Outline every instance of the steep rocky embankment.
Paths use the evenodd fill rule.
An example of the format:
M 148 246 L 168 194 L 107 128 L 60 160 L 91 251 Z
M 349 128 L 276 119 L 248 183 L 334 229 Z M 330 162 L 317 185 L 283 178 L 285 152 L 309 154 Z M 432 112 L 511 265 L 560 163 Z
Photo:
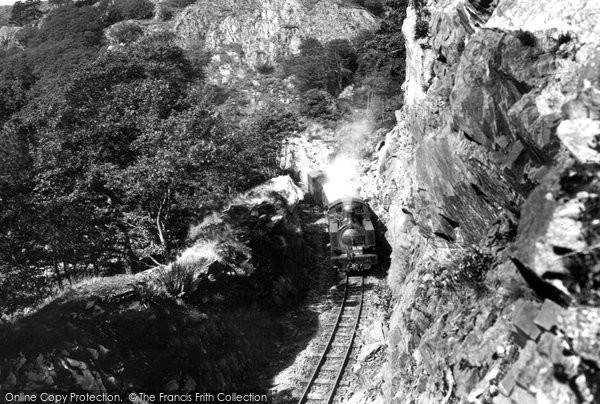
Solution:
M 600 4 L 594 1 L 579 0 L 543 2 L 524 0 L 429 0 L 409 7 L 403 29 L 407 43 L 406 105 L 397 113 L 398 125 L 387 136 L 378 173 L 380 215 L 385 219 L 393 252 L 389 283 L 395 297 L 387 348 L 387 365 L 382 371 L 384 401 L 392 403 L 421 402 L 567 403 L 600 401 L 600 266 L 598 258 L 600 183 L 600 155 L 597 143 L 600 131 Z M 415 40 L 415 24 L 428 24 L 428 36 Z
M 209 217 L 191 231 L 192 246 L 172 264 L 131 275 L 90 279 L 76 284 L 34 312 L 0 328 L 0 391 L 76 390 L 81 391 L 112 392 L 161 390 L 170 392 L 256 390 L 264 387 L 258 379 L 277 357 L 279 342 L 285 330 L 279 322 L 278 315 L 299 299 L 308 275 L 304 261 L 305 245 L 300 231 L 296 208 L 303 194 L 288 177 L 278 177 L 236 199 L 225 212 Z

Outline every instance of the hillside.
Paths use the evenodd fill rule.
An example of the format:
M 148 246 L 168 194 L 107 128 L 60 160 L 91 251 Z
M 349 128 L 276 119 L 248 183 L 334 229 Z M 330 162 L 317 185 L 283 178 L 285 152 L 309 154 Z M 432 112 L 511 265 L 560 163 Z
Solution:
M 368 204 L 376 236 L 378 267 L 365 279 L 364 310 L 351 340 L 336 403 L 600 403 L 600 268 L 598 251 L 600 174 L 600 8 L 594 1 L 472 0 L 364 0 L 170 1 L 68 2 L 15 29 L 6 30 L 0 60 L 0 214 L 0 286 L 3 315 L 0 327 L 0 391 L 60 389 L 124 393 L 140 390 L 185 393 L 205 391 L 255 391 L 280 404 L 299 401 L 339 310 L 343 278 L 332 266 L 327 219 L 303 192 L 308 171 L 325 170 L 337 187 L 357 189 Z

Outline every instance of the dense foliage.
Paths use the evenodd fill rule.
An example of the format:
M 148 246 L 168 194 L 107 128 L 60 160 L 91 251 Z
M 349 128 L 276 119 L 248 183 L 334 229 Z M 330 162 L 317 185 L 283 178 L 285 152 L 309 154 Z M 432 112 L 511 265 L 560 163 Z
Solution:
M 340 117 L 340 114 L 338 106 L 335 101 L 334 97 L 326 91 L 321 89 L 311 89 L 304 93 L 300 101 L 300 113 L 305 116 L 315 119 L 334 120 Z
M 363 97 L 361 101 L 370 109 L 377 120 L 383 123 L 393 120 L 393 112 L 401 107 L 402 84 L 405 76 L 405 41 L 402 32 L 402 25 L 406 16 L 406 10 L 409 0 L 388 0 L 385 6 L 386 12 L 381 22 L 379 30 L 373 34 L 365 33 L 364 37 L 357 39 L 358 67 L 355 81 L 363 89 L 362 93 Z
M 42 14 L 40 8 L 41 0 L 27 0 L 24 2 L 18 1 L 14 3 L 11 10 L 11 14 L 9 22 L 12 24 L 20 26 L 27 24 L 36 20 L 40 18 Z
M 306 38 L 301 45 L 299 54 L 284 60 L 284 72 L 295 77 L 298 88 L 302 95 L 300 111 L 309 118 L 334 119 L 340 116 L 335 111 L 341 109 L 339 105 L 332 104 L 323 93 L 323 90 L 335 99 L 348 85 L 354 85 L 354 106 L 366 108 L 380 125 L 390 124 L 394 122 L 394 111 L 401 107 L 402 92 L 401 88 L 405 74 L 405 45 L 401 27 L 406 16 L 407 0 L 374 1 L 354 1 L 355 4 L 368 9 L 381 17 L 380 28 L 375 32 L 364 32 L 351 42 L 346 40 L 334 40 L 323 44 L 313 38 Z
M 199 59 L 176 46 L 171 35 L 164 33 L 147 34 L 125 47 L 109 51 L 103 50 L 102 29 L 109 23 L 110 10 L 102 5 L 69 4 L 57 7 L 45 17 L 44 24 L 24 28 L 19 39 L 26 49 L 0 54 L 0 171 L 0 291 L 9 297 L 0 304 L 2 309 L 33 303 L 56 287 L 81 276 L 134 272 L 168 260 L 185 244 L 189 226 L 234 194 L 279 173 L 279 152 L 286 137 L 299 128 L 295 115 L 280 107 L 268 106 L 239 125 L 229 125 L 214 108 L 211 98 L 206 96 L 203 71 Z
M 17 40 L 25 49 L 12 49 L 5 51 L 0 51 L 0 77 L 14 79 L 24 82 L 27 87 L 31 87 L 34 83 L 40 81 L 46 85 L 53 85 L 58 83 L 77 67 L 89 62 L 97 56 L 102 46 L 102 30 L 108 26 L 109 22 L 105 20 L 105 10 L 96 6 L 67 4 L 59 7 L 45 16 L 44 23 L 37 26 L 26 26 L 17 35 Z
M 28 0 L 12 10 L 22 28 L 17 37 L 21 47 L 0 51 L 0 188 L 0 289 L 8 298 L 0 303 L 0 309 L 11 309 L 37 301 L 57 287 L 81 276 L 134 272 L 169 260 L 185 245 L 189 226 L 223 203 L 228 197 L 279 173 L 280 152 L 290 134 L 303 129 L 291 108 L 312 119 L 338 120 L 344 108 L 336 97 L 350 85 L 355 86 L 354 101 L 367 107 L 383 122 L 397 105 L 404 74 L 404 46 L 400 29 L 406 8 L 406 0 L 356 1 L 357 5 L 377 11 L 383 18 L 379 32 L 363 35 L 354 41 L 336 40 L 324 44 L 310 37 L 303 42 L 300 53 L 283 63 L 286 73 L 294 77 L 300 92 L 300 109 L 266 99 L 251 106 L 239 91 L 210 86 L 204 82 L 203 66 L 210 58 L 205 49 L 181 50 L 168 33 L 143 34 L 142 23 L 124 20 L 150 18 L 155 8 L 149 0 L 99 1 L 53 0 L 41 23 L 38 0 Z M 257 70 L 265 77 L 273 73 L 272 65 Z M 188 3 L 182 1 L 169 3 L 171 8 Z M 106 45 L 119 45 L 108 52 Z
M 334 40 L 323 45 L 317 39 L 308 38 L 301 43 L 299 55 L 289 58 L 285 63 L 286 72 L 295 76 L 297 80 L 299 90 L 303 92 L 313 89 L 324 89 L 334 95 L 339 94 L 346 86 L 350 84 L 354 73 L 357 67 L 356 60 L 356 53 L 348 40 Z

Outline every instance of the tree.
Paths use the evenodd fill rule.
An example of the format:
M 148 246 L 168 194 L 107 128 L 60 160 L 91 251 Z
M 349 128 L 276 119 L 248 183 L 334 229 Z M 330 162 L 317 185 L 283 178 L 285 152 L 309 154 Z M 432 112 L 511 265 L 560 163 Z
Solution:
M 394 122 L 394 116 L 393 111 L 401 107 L 401 87 L 405 77 L 405 42 L 402 32 L 402 25 L 406 16 L 406 10 L 409 0 L 390 0 L 385 5 L 386 11 L 385 18 L 381 21 L 380 28 L 373 34 L 364 34 L 357 42 L 357 60 L 358 66 L 355 79 L 359 88 L 365 89 L 365 104 L 380 122 Z
M 122 1 L 115 2 L 110 7 L 108 11 L 113 17 L 118 16 L 119 20 L 142 19 L 146 19 L 150 18 L 154 15 L 155 9 L 153 2 L 146 0 L 120 0 Z
M 232 169 L 236 176 L 241 179 L 242 186 L 250 187 L 281 173 L 280 162 L 281 152 L 287 139 L 304 129 L 295 114 L 279 104 L 268 104 L 252 115 L 249 120 L 242 125 L 241 131 L 237 133 L 239 139 L 232 141 L 237 144 L 239 149 L 231 162 L 238 167 Z
M 42 0 L 27 0 L 24 2 L 18 1 L 14 3 L 11 12 L 10 23 L 15 25 L 22 26 L 34 21 L 38 20 L 43 14 L 39 8 Z
M 48 2 L 51 6 L 58 7 L 69 4 L 73 1 L 70 0 L 48 0 Z
M 339 118 L 339 112 L 335 100 L 327 91 L 319 89 L 311 89 L 304 93 L 301 99 L 300 113 L 311 118 L 317 119 L 332 120 Z
M 313 38 L 307 38 L 301 43 L 299 55 L 292 57 L 285 62 L 285 67 L 288 73 L 294 75 L 298 81 L 300 91 L 304 92 L 313 89 L 324 89 L 328 91 L 333 95 L 337 95 L 342 91 L 344 87 L 351 83 L 354 72 L 357 68 L 356 57 L 352 46 L 348 40 L 334 40 L 328 43 L 324 46 L 317 40 Z
M 5 122 L 26 103 L 26 96 L 25 89 L 21 82 L 14 80 L 8 81 L 0 81 L 0 126 Z
M 335 81 L 335 94 L 339 93 L 352 81 L 353 75 L 357 68 L 357 56 L 351 44 L 348 40 L 337 39 L 331 41 L 326 44 L 326 59 L 331 75 Z
M 19 74 L 28 90 L 36 83 L 38 87 L 47 86 L 61 86 L 72 71 L 78 66 L 84 65 L 97 57 L 102 45 L 103 29 L 106 25 L 103 19 L 103 11 L 100 7 L 84 6 L 76 4 L 67 4 L 51 10 L 45 17 L 41 25 L 24 27 L 17 33 L 16 38 L 24 49 L 8 53 L 0 59 L 0 82 L 3 78 L 14 78 L 15 73 Z M 38 88 L 37 93 L 55 90 L 51 88 Z M 20 72 L 15 71 L 17 66 L 24 69 Z
M 48 238 L 58 239 L 52 250 L 60 256 L 59 246 L 69 246 L 73 240 L 76 245 L 67 252 L 73 257 L 77 248 L 79 260 L 91 262 L 93 251 L 104 251 L 100 254 L 104 263 L 111 260 L 116 252 L 109 244 L 103 247 L 102 239 L 112 240 L 127 267 L 134 271 L 142 264 L 166 260 L 184 238 L 196 207 L 199 193 L 204 197 L 213 190 L 202 193 L 194 190 L 206 188 L 195 179 L 206 179 L 215 167 L 216 144 L 223 143 L 219 123 L 206 106 L 192 107 L 187 94 L 189 85 L 203 78 L 186 58 L 183 50 L 173 45 L 168 35 L 159 34 L 146 37 L 125 50 L 109 52 L 73 75 L 64 89 L 62 97 L 54 103 L 49 123 L 42 130 L 36 153 L 36 202 L 45 211 L 61 217 L 68 216 L 73 221 L 57 223 L 46 220 Z M 221 183 L 217 180 L 206 181 L 209 185 Z

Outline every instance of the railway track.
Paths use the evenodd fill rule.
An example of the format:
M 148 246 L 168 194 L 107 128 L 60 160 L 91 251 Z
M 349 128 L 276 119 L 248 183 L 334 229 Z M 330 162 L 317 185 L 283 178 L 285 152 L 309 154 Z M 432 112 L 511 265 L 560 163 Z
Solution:
M 329 337 L 316 366 L 310 378 L 304 381 L 307 385 L 298 404 L 310 403 L 329 404 L 333 402 L 334 397 L 343 375 L 355 337 L 362 311 L 364 295 L 364 276 L 357 282 L 350 281 L 358 279 L 346 276 L 343 296 L 335 323 L 326 325 L 332 328 Z

